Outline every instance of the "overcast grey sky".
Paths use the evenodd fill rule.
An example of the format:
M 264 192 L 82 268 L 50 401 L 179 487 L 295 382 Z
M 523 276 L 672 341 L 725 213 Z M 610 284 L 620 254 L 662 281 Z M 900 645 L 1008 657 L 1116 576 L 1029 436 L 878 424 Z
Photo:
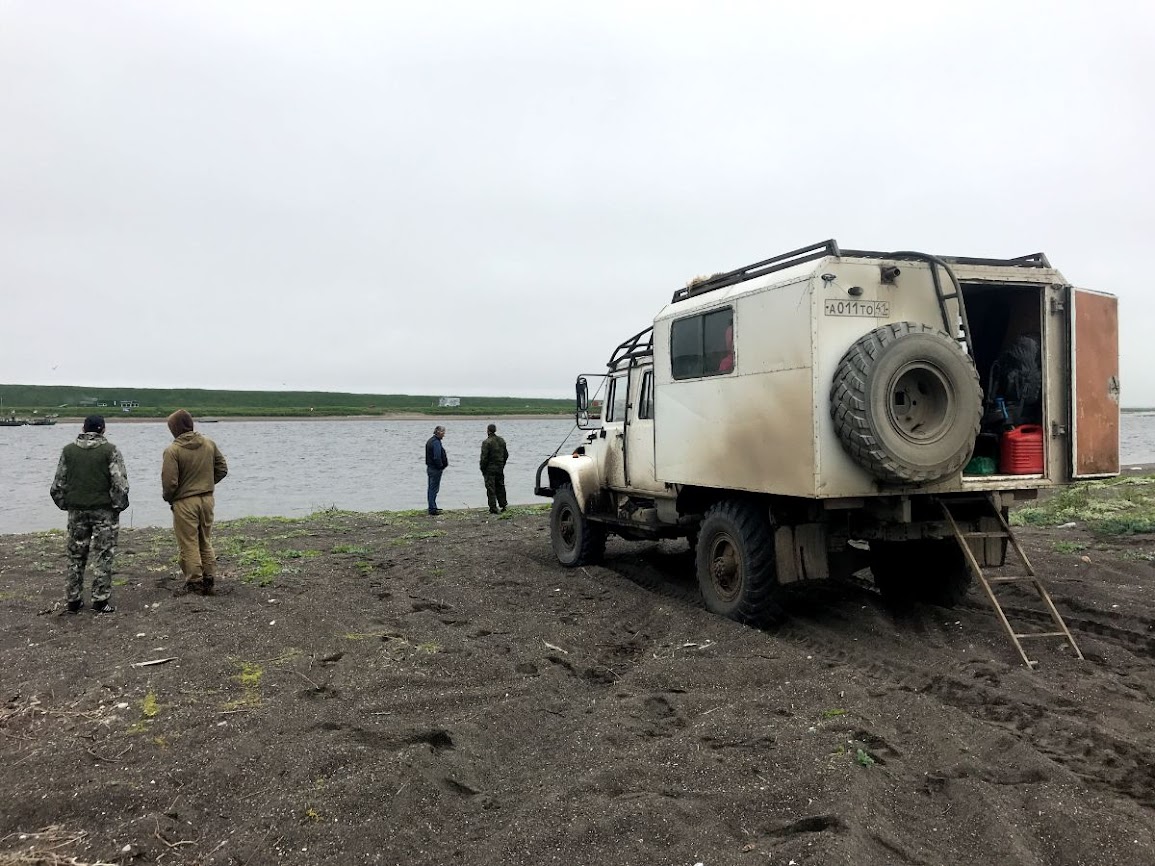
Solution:
M 673 290 L 695 274 L 725 270 L 833 235 L 846 246 L 993 257 L 1045 250 L 1070 281 L 1121 296 L 1123 405 L 1155 405 L 1155 172 L 1155 2 L 593 2 L 562 4 L 486 2 L 0 2 L 0 382 L 546 396 L 570 394 L 575 373 L 601 370 L 613 346 L 648 323 Z

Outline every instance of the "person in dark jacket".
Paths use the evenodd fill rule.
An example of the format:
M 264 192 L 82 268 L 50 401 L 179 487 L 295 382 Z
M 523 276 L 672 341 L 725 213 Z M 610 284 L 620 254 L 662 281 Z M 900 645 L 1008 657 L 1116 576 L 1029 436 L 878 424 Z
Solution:
M 481 445 L 480 466 L 485 485 L 490 512 L 495 514 L 507 510 L 507 499 L 504 481 L 504 468 L 508 459 L 508 450 L 504 439 L 496 434 L 496 425 L 491 423 L 487 428 L 487 437 Z
M 427 494 L 428 514 L 437 515 L 442 513 L 441 509 L 437 507 L 436 499 L 440 488 L 442 473 L 448 465 L 447 454 L 442 444 L 445 431 L 444 426 L 436 426 L 432 437 L 425 444 L 425 458 L 428 480 Z
M 93 610 L 99 613 L 110 613 L 116 610 L 111 603 L 112 572 L 119 530 L 119 514 L 129 506 L 129 485 L 123 459 L 118 449 L 105 438 L 105 420 L 97 414 L 84 419 L 82 434 L 63 448 L 49 493 L 57 507 L 68 512 L 68 544 L 69 570 L 66 585 L 67 611 L 77 614 L 83 605 L 84 574 L 90 555 L 93 559 L 91 601 Z
M 173 516 L 173 527 L 179 549 L 179 562 L 188 590 L 209 595 L 213 593 L 216 574 L 216 561 L 211 542 L 215 503 L 214 495 L 215 487 L 227 474 L 227 463 L 224 456 L 212 440 L 194 431 L 193 419 L 185 409 L 179 409 L 167 418 L 167 423 L 174 440 L 163 453 L 161 478 L 163 499 L 170 504 Z

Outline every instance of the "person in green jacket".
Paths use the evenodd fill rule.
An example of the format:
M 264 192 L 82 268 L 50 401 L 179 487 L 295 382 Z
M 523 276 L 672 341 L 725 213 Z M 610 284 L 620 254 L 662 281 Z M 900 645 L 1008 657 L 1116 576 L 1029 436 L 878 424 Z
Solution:
M 504 468 L 508 459 L 508 450 L 504 439 L 496 434 L 496 425 L 491 423 L 487 428 L 487 437 L 481 444 L 480 467 L 484 480 L 490 512 L 495 514 L 507 510 L 507 498 L 504 480 Z
M 57 507 L 68 512 L 68 545 L 69 569 L 66 584 L 67 611 L 77 614 L 83 605 L 84 572 L 90 557 L 93 561 L 91 599 L 92 609 L 99 613 L 110 613 L 116 610 L 111 603 L 112 571 L 117 548 L 119 516 L 129 505 L 129 487 L 125 465 L 119 450 L 105 438 L 105 420 L 97 414 L 84 419 L 82 434 L 63 448 L 49 493 Z

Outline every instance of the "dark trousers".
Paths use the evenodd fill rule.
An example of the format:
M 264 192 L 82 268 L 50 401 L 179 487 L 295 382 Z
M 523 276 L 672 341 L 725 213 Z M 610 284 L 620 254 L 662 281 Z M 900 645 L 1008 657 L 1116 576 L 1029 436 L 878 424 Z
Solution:
M 427 493 L 428 511 L 433 512 L 437 510 L 436 498 L 439 491 L 443 469 L 427 465 L 428 484 Z
M 499 507 L 504 510 L 507 506 L 507 500 L 503 470 L 488 470 L 483 473 L 489 508 L 492 512 Z

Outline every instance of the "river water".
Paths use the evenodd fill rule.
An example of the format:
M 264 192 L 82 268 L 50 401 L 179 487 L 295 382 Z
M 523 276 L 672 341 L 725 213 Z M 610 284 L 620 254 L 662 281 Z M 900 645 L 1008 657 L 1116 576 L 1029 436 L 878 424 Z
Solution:
M 216 515 L 219 521 L 248 516 L 302 516 L 326 508 L 367 511 L 425 508 L 426 500 L 425 443 L 437 423 L 446 427 L 445 447 L 451 464 L 444 474 L 437 505 L 444 509 L 486 506 L 486 496 L 477 458 L 489 419 L 452 419 L 395 420 L 360 419 L 332 420 L 224 421 L 198 424 L 197 430 L 215 441 L 228 460 L 229 475 L 217 488 Z M 0 427 L 0 535 L 66 527 L 66 513 L 56 509 L 48 494 L 61 449 L 81 431 L 81 422 L 71 420 L 52 426 Z M 130 507 L 121 517 L 122 526 L 169 526 L 171 512 L 160 496 L 161 454 L 172 438 L 163 421 L 151 422 L 109 423 L 107 436 L 122 452 L 130 479 Z M 505 475 L 510 504 L 546 502 L 533 495 L 534 474 L 540 462 L 564 443 L 571 449 L 579 436 L 571 419 L 502 420 L 494 419 L 511 452 Z
M 229 475 L 218 488 L 216 512 L 219 520 L 250 516 L 302 516 L 326 508 L 371 511 L 425 508 L 424 444 L 437 423 L 448 428 L 444 443 L 450 458 L 437 502 L 441 508 L 484 507 L 487 501 L 477 461 L 487 419 L 335 420 L 227 421 L 198 424 L 198 430 L 216 441 L 229 462 Z M 66 514 L 56 509 L 48 494 L 61 448 L 81 432 L 78 421 L 42 427 L 0 428 L 0 535 L 66 527 Z M 131 508 L 122 515 L 122 526 L 162 526 L 170 524 L 170 511 L 160 496 L 160 455 L 172 439 L 163 421 L 109 424 L 108 438 L 120 448 L 129 472 Z M 510 504 L 545 502 L 533 495 L 534 473 L 542 460 L 563 445 L 571 449 L 579 437 L 572 422 L 564 419 L 498 420 L 499 430 L 511 450 L 505 478 Z M 1122 416 L 1121 453 L 1123 464 L 1155 463 L 1155 413 L 1127 413 Z

